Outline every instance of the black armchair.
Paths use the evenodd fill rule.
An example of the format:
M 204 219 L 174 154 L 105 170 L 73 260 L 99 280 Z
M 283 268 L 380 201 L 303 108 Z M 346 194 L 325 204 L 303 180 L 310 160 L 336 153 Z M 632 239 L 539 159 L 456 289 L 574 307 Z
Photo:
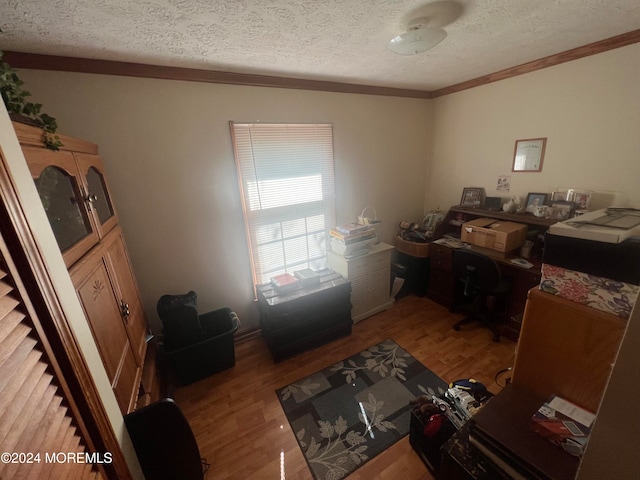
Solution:
M 500 331 L 492 319 L 500 302 L 504 311 L 506 311 L 511 286 L 509 281 L 502 278 L 500 268 L 492 258 L 478 252 L 466 249 L 455 249 L 453 257 L 453 273 L 460 285 L 457 306 L 463 304 L 468 306 L 468 316 L 454 324 L 454 329 L 459 331 L 462 325 L 478 321 L 491 330 L 495 343 L 500 340 Z
M 199 315 L 197 309 L 197 294 L 193 290 L 183 295 L 162 295 L 157 304 L 157 312 L 163 324 L 163 331 L 159 347 L 160 360 L 167 364 L 179 383 L 183 385 L 189 384 L 231 367 L 235 366 L 235 353 L 233 336 L 239 326 L 239 320 L 236 314 L 228 308 L 222 308 Z

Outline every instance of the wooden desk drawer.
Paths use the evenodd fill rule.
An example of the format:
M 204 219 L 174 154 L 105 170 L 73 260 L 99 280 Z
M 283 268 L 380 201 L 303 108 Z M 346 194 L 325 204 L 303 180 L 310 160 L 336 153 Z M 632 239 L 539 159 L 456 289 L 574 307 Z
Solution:
M 455 292 L 455 279 L 452 273 L 438 270 L 432 270 L 430 277 L 428 291 L 428 296 L 437 302 L 451 309 L 453 307 Z
M 431 269 L 439 270 L 447 272 L 452 272 L 452 262 L 453 250 L 448 247 L 436 244 L 431 244 L 430 248 L 431 262 Z

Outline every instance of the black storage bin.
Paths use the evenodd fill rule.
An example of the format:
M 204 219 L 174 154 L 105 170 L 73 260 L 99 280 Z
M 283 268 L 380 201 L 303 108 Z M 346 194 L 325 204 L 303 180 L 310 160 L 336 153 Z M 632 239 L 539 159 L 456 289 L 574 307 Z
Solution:
M 392 271 L 396 277 L 404 279 L 404 284 L 396 296 L 398 299 L 410 294 L 414 294 L 422 297 L 426 295 L 429 286 L 430 264 L 430 257 L 415 257 L 402 252 L 396 252 L 395 260 L 392 266 Z

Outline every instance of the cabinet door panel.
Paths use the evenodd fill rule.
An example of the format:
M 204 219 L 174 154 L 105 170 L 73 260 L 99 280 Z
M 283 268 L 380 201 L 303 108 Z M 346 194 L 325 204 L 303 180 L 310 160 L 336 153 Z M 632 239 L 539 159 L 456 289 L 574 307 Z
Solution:
M 87 210 L 84 199 L 82 178 L 79 176 L 73 155 L 68 152 L 56 152 L 48 150 L 29 147 L 23 147 L 24 154 L 46 213 L 67 267 L 71 265 L 92 248 L 98 241 L 98 237 L 94 223 Z
M 118 220 L 107 183 L 103 165 L 99 156 L 95 155 L 74 153 L 78 169 L 84 183 L 88 201 L 88 206 L 94 218 L 98 233 L 101 238 L 117 224 Z
M 369 289 L 369 280 L 367 276 L 360 276 L 351 280 L 351 287 L 352 317 L 357 317 L 367 312 L 369 308 L 369 300 L 370 296 L 368 291 Z
M 139 366 L 142 362 L 146 348 L 146 321 L 135 278 L 131 266 L 122 234 L 121 229 L 118 227 L 109 234 L 105 241 L 109 270 L 113 276 L 113 280 L 117 287 L 116 291 L 118 298 L 118 303 L 129 313 L 125 318 L 125 325 Z
M 72 277 L 75 287 L 88 320 L 110 381 L 113 383 L 117 376 L 120 365 L 126 352 L 129 348 L 128 338 L 121 318 L 119 306 L 112 287 L 105 263 L 98 250 L 93 257 L 92 262 L 87 264 Z
M 113 389 L 120 408 L 123 413 L 127 413 L 133 410 L 136 403 L 139 381 L 141 374 L 141 369 L 136 363 L 133 352 L 128 344 L 124 356 L 121 370 L 116 382 L 113 386 Z
M 379 268 L 370 274 L 369 293 L 371 300 L 371 306 L 373 307 L 379 304 L 389 301 L 390 297 L 390 268 Z

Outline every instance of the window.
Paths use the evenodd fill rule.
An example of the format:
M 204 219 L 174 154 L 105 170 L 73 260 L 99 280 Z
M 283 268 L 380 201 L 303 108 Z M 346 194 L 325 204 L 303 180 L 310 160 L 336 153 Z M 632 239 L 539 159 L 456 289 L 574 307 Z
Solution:
M 305 268 L 317 269 L 326 266 L 327 231 L 335 225 L 335 199 L 332 126 L 328 124 L 244 124 L 231 122 L 231 133 L 233 141 L 252 265 L 253 279 L 256 284 L 268 282 L 272 276 Z

